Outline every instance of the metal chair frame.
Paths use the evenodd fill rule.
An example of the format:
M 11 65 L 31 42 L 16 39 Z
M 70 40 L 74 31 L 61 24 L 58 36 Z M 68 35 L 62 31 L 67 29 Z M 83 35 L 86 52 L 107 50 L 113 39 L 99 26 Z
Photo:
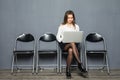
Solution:
M 86 70 L 88 70 L 88 67 L 92 66 L 90 67 L 94 66 L 95 68 L 95 66 L 99 67 L 103 67 L 104 70 L 104 67 L 107 67 L 107 73 L 110 74 L 109 63 L 107 51 L 107 47 L 104 37 L 103 37 L 99 34 L 95 32 L 96 33 L 90 33 L 86 36 L 85 43 L 85 58 Z M 103 65 L 92 65 L 88 64 L 88 57 L 87 57 L 89 53 L 89 55 L 92 54 L 97 54 L 95 55 L 99 54 L 103 54 L 104 58 L 103 56 Z M 93 50 L 95 49 L 91 50 L 88 50 L 87 47 L 88 42 L 91 43 L 95 43 L 93 44 L 97 43 L 102 42 L 103 46 L 103 50 Z
M 56 36 L 54 34 L 50 33 L 46 33 L 40 37 L 38 41 L 38 45 L 37 54 L 37 61 L 36 68 L 36 72 L 37 74 L 40 66 L 44 66 L 51 67 L 49 66 L 56 67 L 57 68 L 57 72 L 59 72 L 59 57 L 58 48 L 58 44 L 56 40 Z M 50 65 L 45 64 L 47 65 L 40 65 L 39 62 L 39 57 L 41 54 L 45 54 L 43 55 L 50 54 L 56 54 L 56 58 L 57 58 L 56 64 Z M 40 46 L 41 46 L 41 42 L 48 43 L 52 42 L 56 42 L 56 50 L 46 50 L 48 49 L 42 50 Z
M 16 67 L 18 70 L 19 68 L 17 67 L 23 66 L 32 66 L 32 73 L 34 73 L 35 63 L 35 40 L 33 36 L 34 35 L 27 33 L 29 34 L 23 34 L 18 36 L 15 41 L 15 46 L 13 52 L 12 58 L 12 62 L 11 73 L 15 72 L 14 71 L 14 67 Z M 33 57 L 32 58 L 32 65 L 21 65 L 17 64 L 18 61 L 17 56 L 20 55 L 31 55 L 31 53 Z M 33 50 L 20 50 L 16 47 L 18 47 L 18 42 L 27 43 L 32 42 L 33 44 Z

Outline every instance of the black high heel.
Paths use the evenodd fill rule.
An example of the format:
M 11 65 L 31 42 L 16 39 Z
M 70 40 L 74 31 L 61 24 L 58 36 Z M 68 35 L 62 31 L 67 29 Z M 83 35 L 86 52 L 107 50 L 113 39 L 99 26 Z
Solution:
M 67 79 L 71 79 L 71 74 L 70 67 L 66 67 L 66 77 Z
M 85 78 L 89 77 L 88 76 L 88 73 L 81 63 L 78 63 L 78 68 L 80 72 L 80 75 Z
M 86 69 L 85 69 L 81 63 L 78 63 L 78 69 L 83 73 L 87 73 Z

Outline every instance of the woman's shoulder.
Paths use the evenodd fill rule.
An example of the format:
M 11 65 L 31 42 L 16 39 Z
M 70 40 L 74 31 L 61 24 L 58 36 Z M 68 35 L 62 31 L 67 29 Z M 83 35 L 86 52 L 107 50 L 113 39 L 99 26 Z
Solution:
M 64 24 L 60 24 L 59 28 L 64 28 L 66 26 Z
M 79 25 L 77 24 L 74 25 L 77 27 L 79 27 Z
M 67 24 L 60 24 L 60 27 L 63 27 Z
M 76 26 L 74 27 L 79 28 L 79 25 L 77 24 L 74 25 Z

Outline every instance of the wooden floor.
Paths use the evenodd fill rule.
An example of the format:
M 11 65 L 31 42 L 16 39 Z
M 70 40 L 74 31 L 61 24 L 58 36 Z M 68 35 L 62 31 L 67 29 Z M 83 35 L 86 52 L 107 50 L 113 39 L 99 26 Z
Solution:
M 15 74 L 11 74 L 10 71 L 11 70 L 0 70 L 0 80 L 67 80 L 65 74 L 65 72 L 64 72 L 60 74 L 55 73 L 55 71 L 49 70 L 44 70 L 38 72 L 40 73 L 36 74 L 33 74 L 29 71 L 24 71 L 26 70 L 22 71 L 23 70 L 13 73 Z M 110 75 L 106 75 L 108 74 L 104 71 L 96 70 L 90 70 L 89 73 L 88 78 L 84 78 L 77 73 L 78 72 L 72 71 L 72 79 L 70 80 L 120 80 L 120 70 L 111 70 L 111 74 Z

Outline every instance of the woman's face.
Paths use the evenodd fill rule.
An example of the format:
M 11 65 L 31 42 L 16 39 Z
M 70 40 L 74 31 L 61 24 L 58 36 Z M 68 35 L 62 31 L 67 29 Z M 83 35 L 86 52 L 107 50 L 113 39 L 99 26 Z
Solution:
M 73 16 L 74 15 L 70 14 L 68 15 L 67 16 L 67 23 L 71 24 L 73 21 Z

